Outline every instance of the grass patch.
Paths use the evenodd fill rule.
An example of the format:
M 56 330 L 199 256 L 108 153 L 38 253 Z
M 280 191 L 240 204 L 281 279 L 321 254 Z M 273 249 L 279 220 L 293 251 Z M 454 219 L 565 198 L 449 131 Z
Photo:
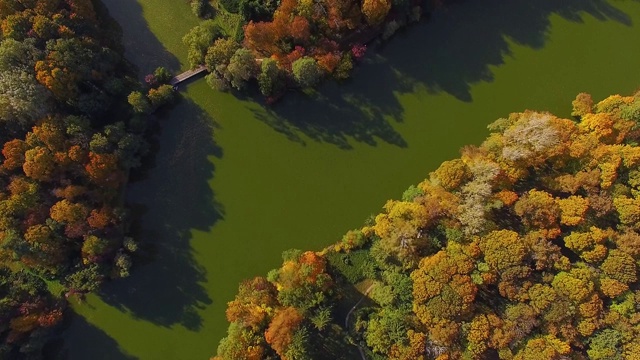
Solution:
M 363 280 L 376 277 L 376 269 L 375 260 L 371 257 L 368 249 L 361 249 L 347 253 L 343 253 L 331 252 L 326 255 L 330 266 L 336 271 L 346 278 L 348 282 L 355 285 L 356 284 Z
M 245 23 L 243 18 L 241 15 L 232 13 L 228 11 L 217 0 L 211 2 L 211 4 L 215 10 L 215 14 L 213 18 L 214 22 L 222 29 L 225 35 L 238 41 L 241 41 L 244 35 L 243 32 L 243 27 Z
M 57 298 L 61 298 L 64 293 L 66 292 L 66 288 L 58 281 L 55 281 L 45 280 L 48 290 L 53 296 Z

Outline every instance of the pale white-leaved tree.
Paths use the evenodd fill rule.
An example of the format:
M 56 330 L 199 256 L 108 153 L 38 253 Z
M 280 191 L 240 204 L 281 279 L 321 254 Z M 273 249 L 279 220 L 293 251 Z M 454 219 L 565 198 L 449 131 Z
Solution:
M 553 117 L 551 114 L 534 112 L 524 112 L 514 124 L 506 129 L 503 134 L 503 138 L 504 146 L 502 150 L 502 157 L 507 160 L 513 162 L 524 160 L 545 152 L 552 147 L 557 145 L 559 141 L 559 135 L 557 130 L 551 126 Z
M 24 127 L 32 124 L 39 118 L 47 113 L 47 100 L 49 93 L 41 84 L 39 84 L 32 74 L 25 70 L 15 69 L 10 71 L 0 71 L 0 120 L 4 122 L 14 122 Z
M 461 188 L 463 202 L 459 206 L 459 220 L 464 227 L 464 232 L 469 235 L 476 234 L 483 230 L 486 222 L 486 200 L 492 193 L 491 184 L 498 174 L 500 170 L 499 165 L 493 162 L 485 160 L 476 160 L 467 164 L 470 170 L 473 175 L 473 179 Z

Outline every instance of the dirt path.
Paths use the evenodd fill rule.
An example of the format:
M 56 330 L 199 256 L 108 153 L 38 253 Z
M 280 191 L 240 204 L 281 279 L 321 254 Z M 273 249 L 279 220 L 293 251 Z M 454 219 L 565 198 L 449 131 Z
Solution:
M 348 322 L 349 318 L 352 313 L 360 304 L 367 296 L 368 294 L 372 289 L 375 285 L 376 284 L 371 284 L 365 291 L 362 296 L 359 300 L 350 310 L 347 314 L 345 318 L 345 329 L 348 329 Z M 367 360 L 367 359 L 361 345 L 355 345 L 357 346 L 361 356 L 362 360 Z

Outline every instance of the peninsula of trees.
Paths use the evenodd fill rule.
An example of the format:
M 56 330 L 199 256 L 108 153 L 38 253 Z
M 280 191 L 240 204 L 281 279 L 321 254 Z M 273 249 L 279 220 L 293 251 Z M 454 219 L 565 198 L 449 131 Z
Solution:
M 348 78 L 356 60 L 362 57 L 366 50 L 366 43 L 377 37 L 388 38 L 408 23 L 418 21 L 424 12 L 440 2 L 429 5 L 422 1 L 406 0 L 366 0 L 362 1 L 344 0 L 311 1 L 303 0 L 262 1 L 242 0 L 227 0 L 220 2 L 213 19 L 207 20 L 190 31 L 183 40 L 188 47 L 188 57 L 192 67 L 205 64 L 210 72 L 206 81 L 214 88 L 224 90 L 229 88 L 244 89 L 248 82 L 256 81 L 262 94 L 271 100 L 278 98 L 289 88 L 307 88 L 315 86 L 323 78 L 329 76 L 339 80 Z M 209 12 L 201 11 L 209 3 L 194 0 L 196 14 L 208 16 Z
M 590 95 L 582 93 L 573 101 L 573 119 L 564 119 L 545 112 L 525 111 L 491 123 L 491 135 L 479 146 L 464 146 L 458 159 L 444 162 L 428 179 L 404 192 L 401 200 L 387 201 L 383 212 L 367 221 L 364 227 L 348 232 L 340 242 L 320 252 L 290 250 L 283 254 L 284 264 L 267 275 L 243 282 L 235 299 L 227 304 L 228 336 L 219 344 L 216 360 L 263 359 L 359 359 L 363 353 L 369 359 L 425 360 L 430 359 L 584 359 L 603 360 L 640 358 L 640 293 L 638 275 L 640 260 L 640 94 L 626 97 L 615 95 L 594 104 Z

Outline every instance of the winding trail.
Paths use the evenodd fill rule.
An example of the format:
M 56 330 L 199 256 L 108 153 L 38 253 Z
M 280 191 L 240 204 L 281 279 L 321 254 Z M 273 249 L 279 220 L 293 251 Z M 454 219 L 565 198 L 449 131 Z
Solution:
M 352 313 L 360 304 L 367 296 L 372 289 L 375 285 L 375 283 L 369 286 L 365 291 L 362 296 L 359 300 L 350 310 L 347 314 L 345 318 L 345 329 L 348 329 L 348 322 L 349 318 Z M 367 360 L 361 345 L 358 344 L 357 346 L 361 356 L 362 360 Z

